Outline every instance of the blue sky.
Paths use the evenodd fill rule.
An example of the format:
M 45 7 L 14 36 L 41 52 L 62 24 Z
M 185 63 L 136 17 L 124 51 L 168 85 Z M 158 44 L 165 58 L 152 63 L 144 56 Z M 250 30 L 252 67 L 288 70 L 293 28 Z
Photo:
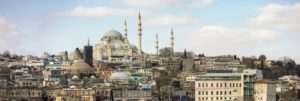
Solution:
M 143 32 L 143 50 L 149 53 L 155 53 L 155 34 L 158 33 L 161 47 L 169 46 L 170 29 L 174 27 L 175 45 L 175 51 L 182 51 L 185 49 L 199 53 L 204 53 L 207 55 L 213 55 L 236 54 L 240 56 L 248 56 L 266 54 L 269 59 L 277 59 L 283 56 L 288 56 L 300 63 L 300 54 L 299 50 L 300 38 L 299 31 L 300 33 L 300 2 L 296 0 L 238 0 L 234 1 L 220 0 L 42 0 L 0 0 L 0 53 L 7 49 L 13 53 L 41 55 L 44 51 L 55 54 L 65 50 L 72 51 L 77 47 L 83 47 L 87 42 L 88 37 L 92 44 L 98 42 L 104 33 L 112 29 L 123 32 L 123 23 L 126 18 L 128 25 L 129 41 L 135 45 L 137 42 L 137 18 L 139 10 L 142 14 Z

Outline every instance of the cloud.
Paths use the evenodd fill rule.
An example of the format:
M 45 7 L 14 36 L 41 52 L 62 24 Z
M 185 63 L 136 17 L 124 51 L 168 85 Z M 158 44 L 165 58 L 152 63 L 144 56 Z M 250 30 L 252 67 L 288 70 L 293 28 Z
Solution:
M 63 12 L 59 12 L 54 15 L 59 16 L 69 16 L 86 17 L 101 17 L 118 16 L 137 16 L 137 13 L 138 11 L 131 9 L 114 8 L 102 7 L 96 7 L 92 8 L 84 7 L 76 7 L 76 8 L 70 11 Z
M 194 32 L 193 32 L 185 34 L 183 38 L 178 38 L 178 46 L 182 49 L 186 48 L 190 50 L 194 50 L 196 52 L 203 52 L 212 55 L 218 55 L 226 53 L 227 54 L 244 54 L 242 55 L 249 54 L 249 53 L 257 48 L 264 47 L 271 44 L 277 40 L 279 39 L 280 33 L 268 30 L 245 29 L 225 28 L 227 27 L 217 26 L 206 26 Z
M 149 19 L 148 19 L 144 22 L 145 24 L 145 26 L 153 27 L 168 26 L 183 25 L 187 25 L 196 24 L 200 23 L 200 21 L 196 19 L 191 18 L 185 15 L 181 16 L 169 15 L 164 15 L 162 16 L 155 16 Z
M 12 50 L 13 52 L 20 51 L 19 44 L 20 46 L 20 39 L 22 36 L 18 30 L 17 30 L 16 26 L 3 17 L 1 15 L 0 18 L 0 52 L 6 50 Z
M 288 5 L 270 4 L 260 9 L 260 14 L 254 18 L 251 19 L 247 22 L 251 25 L 255 27 L 264 28 L 277 29 L 290 32 L 293 33 L 299 33 L 300 29 L 300 7 L 300 3 L 296 3 L 294 4 Z
M 201 7 L 206 7 L 214 3 L 216 1 L 214 0 L 120 0 L 128 4 L 133 6 L 146 7 L 198 7 L 196 8 Z
M 16 29 L 15 25 L 12 24 L 8 22 L 5 18 L 0 16 L 0 36 L 1 38 L 10 36 L 14 36 L 20 34 L 14 29 Z

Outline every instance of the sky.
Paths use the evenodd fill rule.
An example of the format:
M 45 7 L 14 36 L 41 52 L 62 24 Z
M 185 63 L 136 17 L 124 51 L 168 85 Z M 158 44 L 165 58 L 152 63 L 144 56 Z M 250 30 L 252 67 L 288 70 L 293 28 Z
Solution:
M 290 57 L 300 63 L 300 0 L 0 0 L 0 54 L 7 49 L 12 53 L 27 55 L 29 54 L 36 55 L 40 55 L 44 52 L 55 54 L 64 51 L 73 51 L 77 47 L 81 48 L 87 44 L 88 38 L 91 44 L 97 43 L 105 33 L 112 29 L 117 30 L 123 33 L 125 19 L 127 20 L 129 41 L 136 45 L 138 41 L 137 30 L 138 13 L 140 12 L 142 16 L 142 39 L 143 51 L 150 53 L 155 53 L 155 35 L 157 32 L 159 39 L 160 47 L 170 47 L 170 33 L 172 28 L 174 29 L 175 45 L 175 51 L 182 51 L 185 49 L 189 51 L 194 51 L 196 54 L 203 53 L 208 56 L 235 54 L 239 56 L 258 56 L 262 54 L 266 55 L 268 59 L 276 60 L 284 56 Z

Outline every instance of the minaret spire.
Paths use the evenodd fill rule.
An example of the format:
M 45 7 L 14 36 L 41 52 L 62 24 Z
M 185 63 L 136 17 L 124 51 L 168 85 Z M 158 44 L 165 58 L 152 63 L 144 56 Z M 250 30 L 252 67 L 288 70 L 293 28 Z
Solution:
M 138 22 L 138 39 L 139 37 L 138 42 L 138 50 L 140 55 L 142 56 L 142 29 L 141 25 L 142 27 L 141 19 L 141 15 L 139 11 Z
M 158 57 L 159 54 L 159 45 L 158 34 L 156 32 L 156 45 L 155 49 L 156 47 L 156 53 Z
M 171 36 L 170 41 L 172 42 L 170 42 L 172 54 L 174 54 L 174 36 L 173 27 L 171 30 Z
M 90 42 L 88 37 L 88 44 L 86 45 L 90 46 Z
M 128 37 L 126 36 L 128 36 L 127 29 L 127 23 L 125 18 L 124 27 L 124 34 L 126 41 Z

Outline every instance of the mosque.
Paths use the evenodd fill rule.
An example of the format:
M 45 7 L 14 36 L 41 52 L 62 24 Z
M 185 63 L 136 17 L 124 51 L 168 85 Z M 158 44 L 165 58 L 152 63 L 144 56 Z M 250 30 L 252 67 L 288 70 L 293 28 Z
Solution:
M 107 63 L 122 63 L 126 62 L 131 63 L 137 61 L 141 61 L 144 59 L 144 55 L 145 55 L 142 49 L 142 29 L 141 16 L 139 12 L 138 21 L 138 47 L 130 43 L 128 39 L 127 26 L 126 20 L 125 19 L 124 28 L 124 37 L 119 31 L 115 30 L 111 30 L 105 33 L 103 37 L 94 45 L 93 52 L 93 60 L 96 61 L 101 61 Z M 170 46 L 171 44 L 171 50 L 173 51 L 174 44 L 173 29 L 171 32 L 171 41 Z M 157 55 L 159 50 L 158 43 L 158 37 L 156 36 L 157 37 L 156 42 L 156 47 Z

